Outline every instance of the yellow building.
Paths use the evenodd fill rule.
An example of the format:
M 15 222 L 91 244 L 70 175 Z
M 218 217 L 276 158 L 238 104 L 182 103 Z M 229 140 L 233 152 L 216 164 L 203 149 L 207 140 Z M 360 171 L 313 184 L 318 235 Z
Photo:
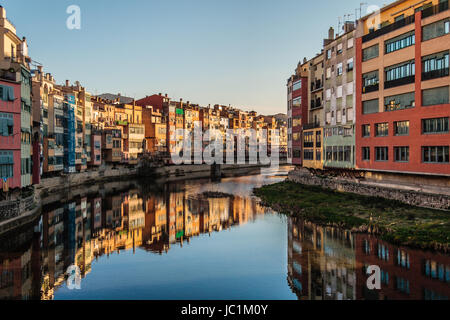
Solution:
M 307 168 L 323 170 L 323 128 L 321 127 L 305 129 L 309 127 L 305 125 L 303 133 L 303 167 Z

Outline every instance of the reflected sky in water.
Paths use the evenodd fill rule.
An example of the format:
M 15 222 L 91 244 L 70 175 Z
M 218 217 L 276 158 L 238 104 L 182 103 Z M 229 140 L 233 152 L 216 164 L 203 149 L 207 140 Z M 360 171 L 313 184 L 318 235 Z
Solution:
M 341 230 L 320 227 L 310 223 L 285 217 L 260 206 L 251 191 L 254 187 L 283 181 L 290 167 L 277 169 L 263 169 L 259 175 L 223 179 L 215 182 L 204 180 L 156 185 L 150 181 L 132 183 L 125 188 L 109 188 L 106 184 L 100 194 L 88 195 L 45 206 L 40 221 L 9 236 L 0 241 L 0 299 L 284 299 L 449 299 L 450 263 L 448 255 L 395 247 L 372 236 L 355 234 Z M 372 292 L 365 288 L 366 275 L 365 270 L 369 264 L 379 264 L 382 270 L 383 287 L 381 291 Z M 71 289 L 67 284 L 69 266 L 78 266 L 80 273 L 81 289 Z

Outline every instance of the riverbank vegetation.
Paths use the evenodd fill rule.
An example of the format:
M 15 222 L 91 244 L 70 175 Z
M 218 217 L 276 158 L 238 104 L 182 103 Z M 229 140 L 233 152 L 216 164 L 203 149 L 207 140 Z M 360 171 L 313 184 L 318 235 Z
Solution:
M 321 225 L 331 225 L 349 229 L 355 232 L 368 232 L 380 235 L 382 239 L 396 244 L 417 247 L 424 249 L 434 249 L 446 252 L 450 251 L 450 212 L 410 206 L 397 201 L 376 197 L 371 197 L 341 192 L 325 189 L 315 186 L 307 186 L 287 181 L 280 183 L 266 186 L 254 190 L 254 194 L 261 198 L 263 205 L 268 206 L 281 213 L 302 218 Z

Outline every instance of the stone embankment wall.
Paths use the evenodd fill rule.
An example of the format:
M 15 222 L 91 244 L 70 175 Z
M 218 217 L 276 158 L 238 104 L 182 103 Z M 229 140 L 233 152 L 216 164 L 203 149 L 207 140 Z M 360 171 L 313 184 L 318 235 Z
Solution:
M 437 189 L 433 186 L 428 187 L 424 186 L 411 185 L 388 182 L 373 181 L 369 180 L 319 176 L 311 174 L 309 171 L 302 169 L 297 169 L 290 172 L 287 180 L 306 185 L 312 185 L 339 191 L 369 196 L 377 196 L 383 198 L 400 201 L 407 204 L 415 206 L 444 210 L 450 210 L 450 190 Z
M 35 188 L 41 193 L 41 197 L 54 192 L 60 192 L 65 189 L 70 189 L 84 184 L 87 185 L 93 185 L 102 182 L 113 180 L 126 180 L 138 176 L 138 168 L 117 167 L 117 168 L 108 167 L 102 169 L 73 174 L 70 174 L 52 178 L 48 178 L 42 179 L 40 185 Z
M 31 222 L 38 217 L 41 211 L 41 208 L 38 197 L 37 199 L 34 194 L 29 196 L 18 200 L 10 201 L 2 201 L 0 204 L 0 234 L 8 232 L 20 226 L 27 224 Z

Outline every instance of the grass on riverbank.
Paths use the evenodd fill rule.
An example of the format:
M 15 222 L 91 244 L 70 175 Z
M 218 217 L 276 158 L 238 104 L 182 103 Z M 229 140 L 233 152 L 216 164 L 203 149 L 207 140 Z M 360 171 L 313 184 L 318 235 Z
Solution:
M 254 190 L 254 194 L 261 198 L 263 204 L 271 207 L 278 212 L 298 217 L 322 225 L 333 225 L 360 232 L 373 231 L 380 234 L 383 239 L 397 244 L 448 251 L 450 247 L 450 212 L 410 206 L 397 201 L 376 197 L 369 197 L 348 193 L 344 193 L 313 186 L 307 186 L 287 181 L 280 183 L 266 186 Z

